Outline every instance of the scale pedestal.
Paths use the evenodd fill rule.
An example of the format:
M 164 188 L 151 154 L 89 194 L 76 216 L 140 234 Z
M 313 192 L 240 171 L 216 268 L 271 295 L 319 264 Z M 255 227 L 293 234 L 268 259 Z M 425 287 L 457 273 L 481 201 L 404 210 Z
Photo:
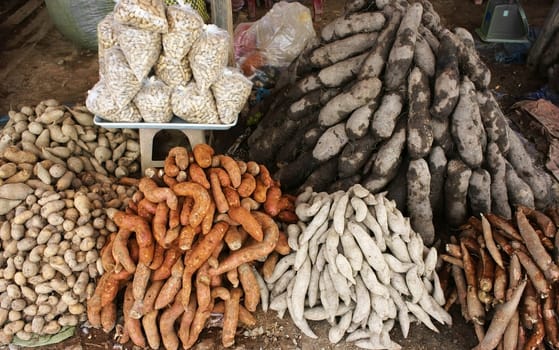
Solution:
M 187 123 L 175 116 L 169 123 L 150 123 L 144 122 L 134 123 L 112 122 L 105 120 L 98 116 L 95 116 L 94 123 L 105 128 L 118 128 L 139 129 L 142 175 L 148 167 L 163 167 L 165 157 L 169 149 L 175 146 L 183 146 L 189 148 L 193 148 L 196 144 L 206 143 L 206 132 L 214 130 L 226 130 L 236 125 L 237 120 L 230 124 L 197 124 Z
M 481 27 L 476 29 L 477 33 L 483 41 L 488 42 L 523 43 L 529 43 L 528 34 L 529 28 L 526 16 L 524 11 L 517 0 L 490 0 L 487 4 L 484 15 L 483 21 Z

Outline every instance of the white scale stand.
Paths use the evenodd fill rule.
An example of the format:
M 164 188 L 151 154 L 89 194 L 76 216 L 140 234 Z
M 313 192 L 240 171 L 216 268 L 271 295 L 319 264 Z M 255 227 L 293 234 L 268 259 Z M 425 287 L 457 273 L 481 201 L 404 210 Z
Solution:
M 183 133 L 186 137 L 191 148 L 198 144 L 205 143 L 206 139 L 205 135 L 206 131 L 219 130 L 228 130 L 237 124 L 237 119 L 234 123 L 228 124 L 198 124 L 188 123 L 175 116 L 169 123 L 155 123 L 141 122 L 135 123 L 113 122 L 105 120 L 98 116 L 95 116 L 94 123 L 99 126 L 106 128 L 118 128 L 139 129 L 142 175 L 148 167 L 163 167 L 164 160 L 153 160 L 154 148 L 158 145 L 154 145 L 154 140 L 159 132 L 163 130 L 177 130 Z

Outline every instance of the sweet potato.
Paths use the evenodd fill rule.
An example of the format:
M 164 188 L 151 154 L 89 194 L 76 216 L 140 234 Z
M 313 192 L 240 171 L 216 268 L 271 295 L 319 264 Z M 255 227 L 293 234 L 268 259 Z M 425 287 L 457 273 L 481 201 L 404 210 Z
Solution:
M 188 151 L 183 147 L 172 147 L 169 151 L 165 159 L 164 164 L 164 171 L 167 176 L 172 177 L 176 177 L 181 170 L 185 171 L 188 166 L 189 162 Z
M 182 255 L 182 251 L 176 247 L 171 247 L 165 251 L 164 259 L 162 264 L 158 269 L 154 271 L 150 279 L 154 281 L 164 280 L 168 278 L 171 274 L 171 269 L 175 264 L 177 260 L 179 260 Z
M 411 4 L 403 16 L 396 37 L 389 54 L 384 75 L 384 80 L 385 88 L 390 91 L 395 90 L 405 83 L 405 79 L 410 68 L 413 58 L 417 33 L 423 12 L 423 6 L 418 3 Z
M 407 176 L 408 191 L 407 200 L 407 207 L 409 212 L 411 224 L 414 230 L 421 235 L 424 242 L 429 245 L 433 242 L 435 232 L 433 224 L 433 215 L 431 205 L 429 200 L 431 176 L 427 162 L 421 158 L 419 159 L 410 161 Z
M 185 274 L 189 274 L 192 275 L 210 256 L 224 236 L 229 226 L 226 222 L 218 222 L 213 227 L 211 231 L 195 244 L 195 245 L 185 256 L 185 264 L 184 268 Z
M 362 65 L 358 75 L 358 79 L 362 79 L 375 77 L 379 77 L 384 67 L 389 54 L 390 50 L 393 45 L 402 16 L 401 12 L 390 9 L 388 22 L 385 27 L 380 33 L 377 39 L 377 43 L 371 50 Z
M 269 216 L 263 213 L 257 212 L 253 212 L 252 214 L 260 224 L 264 232 L 264 239 L 260 242 L 256 242 L 230 254 L 227 258 L 220 262 L 220 264 L 217 269 L 210 269 L 210 274 L 213 275 L 221 274 L 235 268 L 244 263 L 259 259 L 264 257 L 274 250 L 276 244 L 279 236 L 279 228 Z
M 193 163 L 188 167 L 189 179 L 189 180 L 199 184 L 209 191 L 210 188 L 210 184 L 204 171 L 197 163 Z
M 144 299 L 146 289 L 149 282 L 150 274 L 151 276 L 151 271 L 148 266 L 141 263 L 139 263 L 134 274 L 133 280 L 132 284 L 133 294 L 135 301 L 142 300 Z M 141 315 L 141 311 L 139 314 Z M 140 317 L 135 317 L 138 318 Z
M 207 168 L 211 166 L 212 162 L 212 156 L 214 155 L 214 151 L 212 147 L 207 144 L 198 144 L 193 147 L 193 152 L 194 158 L 197 164 L 202 168 Z
M 385 22 L 385 18 L 381 12 L 365 12 L 361 13 L 354 13 L 343 17 L 339 17 L 331 22 L 324 26 L 321 32 L 321 38 L 326 42 L 328 42 L 355 34 L 359 33 L 374 32 L 381 30 L 384 26 Z
M 116 303 L 112 303 L 107 305 L 101 309 L 101 324 L 102 328 L 105 333 L 108 333 L 114 329 L 116 323 L 117 313 L 117 307 Z
M 242 198 L 251 196 L 254 191 L 256 187 L 256 181 L 254 177 L 254 176 L 249 173 L 246 173 L 242 175 L 241 179 L 241 183 L 237 189 L 237 191 Z
M 143 316 L 141 320 L 143 328 L 144 329 L 148 344 L 151 349 L 159 349 L 161 342 L 161 336 L 159 332 L 159 328 L 157 322 L 159 314 L 159 310 L 153 310 Z
M 154 249 L 153 235 L 147 222 L 141 217 L 136 215 L 123 213 L 119 211 L 114 214 L 113 219 L 116 225 L 122 229 L 135 232 L 140 251 L 139 262 L 149 265 L 153 259 Z
M 157 204 L 155 215 L 152 220 L 153 235 L 157 243 L 167 249 L 167 245 L 163 242 L 167 231 L 167 225 L 169 210 L 169 208 L 165 202 L 161 202 Z
M 164 281 L 152 281 L 149 286 L 148 286 L 144 295 L 143 304 L 142 310 L 145 315 L 153 310 L 154 310 L 154 304 L 157 297 L 164 283 Z
M 420 69 L 416 67 L 410 73 L 408 79 L 408 96 L 409 106 L 407 122 L 407 148 L 411 159 L 416 159 L 425 157 L 430 151 L 433 140 L 433 133 L 430 122 L 431 117 L 429 110 L 429 106 L 431 98 L 428 79 L 427 75 Z
M 247 310 L 251 312 L 255 312 L 257 306 L 260 301 L 260 291 L 259 286 L 251 266 L 247 263 L 243 263 L 237 268 L 239 276 L 239 280 L 241 284 L 244 294 L 244 304 Z
M 177 334 L 182 344 L 187 344 L 189 339 L 190 331 L 190 327 L 192 323 L 197 309 L 196 298 L 189 298 L 190 300 L 188 304 L 184 309 L 184 313 L 182 315 L 179 327 Z
M 129 273 L 134 273 L 136 266 L 136 262 L 130 257 L 130 253 L 127 245 L 130 237 L 132 233 L 132 231 L 121 228 L 116 235 L 114 239 L 111 243 L 112 249 L 111 249 L 114 260 L 114 264 L 115 266 L 120 264 L 125 270 L 131 272 Z
M 223 155 L 219 156 L 220 164 L 227 172 L 231 180 L 231 184 L 235 189 L 240 185 L 241 181 L 241 172 L 238 163 L 232 158 L 228 156 Z
M 212 301 L 209 310 L 203 310 L 199 308 L 195 311 L 194 317 L 191 324 L 189 335 L 188 342 L 182 344 L 184 349 L 190 349 L 196 342 L 205 325 L 211 314 L 211 310 L 213 309 L 213 299 Z
M 352 111 L 362 106 L 369 101 L 376 98 L 380 94 L 382 82 L 377 78 L 368 78 L 370 79 L 359 80 L 346 91 L 341 93 L 329 100 L 321 110 L 318 117 L 319 125 L 325 127 L 334 125 L 345 119 Z
M 199 184 L 190 182 L 183 182 L 175 185 L 172 189 L 174 193 L 179 196 L 185 196 L 192 197 L 194 201 L 192 209 L 189 216 L 189 223 L 192 227 L 196 227 L 202 222 L 203 218 L 207 211 L 210 204 L 210 196 L 207 190 Z
M 163 308 L 172 303 L 175 299 L 175 297 L 179 291 L 181 287 L 181 283 L 184 266 L 182 260 L 178 259 L 173 266 L 171 273 L 171 275 L 164 284 L 161 289 L 155 301 L 154 305 L 154 309 L 158 310 Z
M 156 183 L 151 178 L 143 177 L 139 183 L 139 189 L 144 195 L 147 199 L 154 203 L 157 203 L 165 201 L 170 209 L 177 209 L 178 201 L 176 196 L 171 189 L 163 187 L 158 187 Z
M 205 310 L 209 307 L 211 302 L 210 277 L 208 273 L 209 265 L 206 261 L 200 268 L 196 273 L 195 280 L 195 290 L 198 308 Z
M 459 226 L 466 220 L 468 212 L 467 203 L 467 196 L 470 178 L 472 172 L 462 160 L 453 159 L 448 162 L 447 167 L 447 178 L 445 184 L 445 195 L 446 217 L 450 225 L 455 226 Z
M 142 329 L 140 320 L 129 317 L 129 312 L 132 306 L 134 301 L 132 289 L 132 285 L 130 283 L 125 291 L 124 298 L 123 306 L 124 322 L 124 326 L 127 330 L 131 340 L 135 345 L 143 348 L 146 347 L 146 340 Z
M 236 207 L 230 208 L 228 213 L 231 218 L 232 219 L 237 222 L 240 223 L 244 230 L 254 239 L 258 242 L 261 242 L 263 238 L 263 233 L 261 224 L 257 220 L 250 212 L 243 207 Z
M 235 335 L 239 319 L 239 308 L 240 298 L 242 294 L 241 290 L 235 287 L 230 293 L 230 299 L 225 301 L 224 317 L 223 321 L 222 340 L 222 345 L 225 347 L 229 347 L 235 344 Z
M 458 53 L 458 49 L 456 45 L 450 37 L 451 33 L 449 31 L 445 31 L 440 39 L 440 44 L 437 55 L 434 92 L 433 97 L 433 103 L 431 107 L 431 113 L 433 117 L 441 119 L 447 118 L 452 112 L 459 98 L 459 76 L 458 61 L 457 57 Z
M 189 224 L 189 218 L 193 207 L 194 201 L 193 197 L 184 197 L 179 216 L 179 220 L 181 225 L 185 226 Z
M 240 249 L 243 243 L 245 238 L 241 232 L 247 232 L 243 230 L 241 231 L 235 226 L 229 226 L 229 227 L 224 237 L 224 240 L 230 250 L 233 251 Z

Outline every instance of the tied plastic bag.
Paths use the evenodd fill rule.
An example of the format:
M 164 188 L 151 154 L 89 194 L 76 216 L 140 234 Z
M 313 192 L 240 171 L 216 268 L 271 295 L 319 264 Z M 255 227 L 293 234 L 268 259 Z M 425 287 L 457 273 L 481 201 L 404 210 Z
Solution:
M 192 78 L 192 74 L 187 57 L 183 58 L 182 60 L 178 60 L 168 57 L 164 55 L 160 55 L 159 59 L 154 68 L 156 76 L 167 85 L 173 88 L 179 85 L 186 86 L 191 79 Z
M 167 34 L 163 34 L 162 41 L 164 51 L 167 56 L 172 57 L 179 60 L 185 57 L 191 49 L 192 45 L 198 38 L 204 25 L 203 18 L 189 5 L 184 5 L 181 0 L 178 5 L 169 6 L 167 9 L 167 18 L 169 30 Z
M 115 29 L 118 42 L 132 70 L 139 81 L 145 79 L 153 66 L 157 61 L 161 52 L 161 34 L 141 29 L 135 28 L 115 22 Z
M 140 89 L 141 87 L 141 82 L 136 76 L 130 67 L 120 47 L 118 46 L 114 46 L 106 51 L 105 56 L 105 73 L 104 80 L 108 88 L 117 107 L 122 107 L 129 103 Z
M 275 4 L 265 16 L 253 23 L 242 23 L 237 26 L 234 36 L 236 60 L 242 63 L 248 57 L 258 56 L 255 62 L 275 67 L 284 67 L 289 65 L 301 52 L 309 40 L 316 36 L 313 25 L 311 11 L 305 6 L 297 2 L 290 3 L 282 1 Z
M 137 28 L 148 30 L 160 33 L 166 33 L 168 29 L 167 20 L 165 14 L 165 6 L 162 0 L 119 0 L 114 9 L 115 19 L 121 23 Z
M 251 92 L 252 86 L 252 82 L 239 71 L 228 68 L 225 68 L 223 73 L 211 87 L 215 99 L 220 121 L 224 124 L 229 124 L 234 122 L 247 100 Z
M 198 39 L 193 45 L 188 56 L 194 79 L 199 89 L 205 91 L 213 84 L 227 64 L 229 44 L 229 36 L 228 32 L 214 25 L 205 25 L 203 31 Z
M 145 122 L 166 123 L 172 119 L 173 115 L 171 107 L 170 100 L 172 89 L 160 80 L 154 77 L 151 77 L 145 81 L 142 87 L 133 100 L 142 117 Z
M 105 51 L 116 45 L 117 41 L 116 36 L 113 29 L 114 17 L 113 12 L 111 12 L 106 16 L 98 23 L 97 27 L 98 49 L 99 71 L 100 78 L 103 78 L 104 74 L 104 61 Z
M 178 86 L 173 92 L 171 96 L 171 103 L 172 109 L 175 115 L 189 123 L 204 124 L 218 124 L 220 123 L 214 98 L 209 90 L 199 90 L 195 83 L 191 82 L 186 87 Z
M 106 85 L 104 81 L 100 80 L 91 90 L 88 91 L 88 95 L 86 99 L 86 106 L 92 113 L 110 121 L 117 122 L 140 122 L 142 118 L 138 110 L 131 102 L 121 107 L 117 106 L 112 96 L 111 92 Z

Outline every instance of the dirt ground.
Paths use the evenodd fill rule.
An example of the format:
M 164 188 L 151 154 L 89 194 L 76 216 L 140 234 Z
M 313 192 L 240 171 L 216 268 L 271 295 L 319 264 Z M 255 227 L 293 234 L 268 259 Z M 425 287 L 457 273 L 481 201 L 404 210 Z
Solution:
M 79 49 L 64 39 L 51 23 L 44 7 L 37 11 L 29 21 L 34 21 L 34 30 L 20 29 L 6 34 L 5 40 L 0 40 L 0 116 L 7 113 L 10 108 L 33 105 L 44 99 L 53 98 L 66 103 L 84 102 L 87 91 L 98 81 L 98 66 L 96 52 Z M 258 316 L 258 328 L 251 330 L 241 329 L 237 337 L 236 349 L 355 349 L 348 344 L 330 345 L 327 334 L 330 326 L 326 323 L 312 323 L 312 328 L 319 334 L 319 339 L 314 340 L 302 335 L 287 318 L 278 319 L 273 311 L 266 314 L 259 312 Z M 451 328 L 441 327 L 438 335 L 419 325 L 413 325 L 408 339 L 403 339 L 398 328 L 392 332 L 393 338 L 402 345 L 403 349 L 417 350 L 424 349 L 469 349 L 477 343 L 471 326 L 464 323 L 457 310 L 453 308 L 454 324 Z M 492 88 L 502 96 L 501 103 L 506 109 L 516 98 L 539 89 L 545 82 L 531 73 L 521 64 L 496 64 L 490 56 L 484 58 L 492 70 Z M 447 27 L 461 26 L 472 31 L 481 24 L 484 6 L 475 5 L 472 0 L 433 0 L 433 4 Z M 81 328 L 77 336 L 55 347 L 55 349 L 117 349 L 121 347 L 112 343 L 113 334 L 107 335 L 95 330 Z M 531 26 L 541 26 L 551 5 L 549 0 L 525 0 L 521 2 Z M 344 1 L 334 0 L 325 0 L 323 19 L 315 24 L 317 28 L 341 14 Z M 220 330 L 210 328 L 203 335 L 196 349 L 220 349 Z M 235 18 L 237 23 L 247 19 L 243 12 Z M 123 349 L 131 349 L 132 345 L 124 345 Z M 214 135 L 219 139 L 227 134 Z M 4 9 L 0 3 L 0 16 Z

